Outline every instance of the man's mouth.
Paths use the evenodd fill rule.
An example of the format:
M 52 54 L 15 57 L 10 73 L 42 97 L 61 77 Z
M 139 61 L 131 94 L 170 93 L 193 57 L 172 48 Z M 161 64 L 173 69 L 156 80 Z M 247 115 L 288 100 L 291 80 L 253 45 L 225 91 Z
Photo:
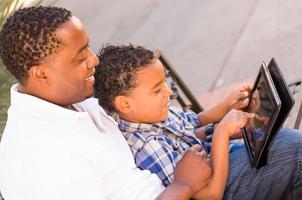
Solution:
M 93 70 L 90 76 L 85 79 L 85 80 L 90 82 L 94 82 L 95 80 L 94 73 L 95 75 L 95 70 Z
M 93 82 L 95 81 L 95 77 L 93 75 L 85 79 L 86 81 Z

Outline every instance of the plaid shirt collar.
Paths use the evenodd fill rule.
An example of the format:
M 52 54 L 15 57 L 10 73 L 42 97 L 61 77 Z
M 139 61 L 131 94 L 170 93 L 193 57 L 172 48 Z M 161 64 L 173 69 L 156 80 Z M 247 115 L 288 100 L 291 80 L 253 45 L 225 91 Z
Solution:
M 146 133 L 147 132 L 152 133 L 152 135 L 158 135 L 162 134 L 164 130 L 167 130 L 176 135 L 180 137 L 185 137 L 189 140 L 195 143 L 199 143 L 199 142 L 193 133 L 194 131 L 194 126 L 190 123 L 187 122 L 185 123 L 182 118 L 173 107 L 170 107 L 167 119 L 161 122 L 155 123 L 154 124 L 140 123 L 131 122 L 124 120 L 120 118 L 117 118 L 119 128 L 123 133 L 126 137 L 131 137 L 125 133 L 142 132 Z
M 168 119 L 164 121 L 152 124 L 143 123 L 139 123 L 131 122 L 118 118 L 118 125 L 121 131 L 124 132 L 137 132 L 135 131 L 144 132 L 150 132 L 152 131 L 154 133 L 161 134 L 163 128 L 165 127 L 170 123 Z

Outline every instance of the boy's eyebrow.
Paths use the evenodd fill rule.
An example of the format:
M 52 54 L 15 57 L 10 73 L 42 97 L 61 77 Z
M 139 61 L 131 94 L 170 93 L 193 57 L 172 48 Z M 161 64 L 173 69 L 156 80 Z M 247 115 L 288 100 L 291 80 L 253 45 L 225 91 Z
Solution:
M 162 80 L 160 81 L 154 85 L 151 89 L 155 89 L 157 87 L 163 82 L 165 81 Z

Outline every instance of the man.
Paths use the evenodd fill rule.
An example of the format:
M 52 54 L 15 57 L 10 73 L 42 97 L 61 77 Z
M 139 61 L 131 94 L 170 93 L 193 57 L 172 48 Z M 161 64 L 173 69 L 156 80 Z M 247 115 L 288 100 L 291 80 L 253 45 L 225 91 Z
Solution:
M 137 169 L 128 146 L 112 118 L 108 117 L 92 96 L 93 92 L 95 66 L 98 64 L 98 59 L 89 47 L 89 40 L 85 30 L 79 19 L 63 8 L 51 7 L 32 7 L 19 10 L 9 17 L 0 34 L 0 50 L 1 57 L 8 70 L 16 77 L 18 83 L 11 88 L 11 106 L 8 112 L 8 120 L 3 135 L 0 147 L 0 189 L 5 199 L 10 200 L 84 199 L 90 200 L 111 199 L 188 199 L 198 190 L 211 174 L 210 168 L 204 158 L 199 153 L 200 148 L 196 147 L 187 153 L 177 167 L 175 175 L 175 181 L 165 189 L 155 174 Z

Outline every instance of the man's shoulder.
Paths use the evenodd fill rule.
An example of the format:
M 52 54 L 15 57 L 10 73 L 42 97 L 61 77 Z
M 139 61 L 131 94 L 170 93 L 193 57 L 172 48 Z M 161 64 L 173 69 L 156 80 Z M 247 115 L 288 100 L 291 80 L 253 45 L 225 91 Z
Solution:
M 92 109 L 94 110 L 97 109 L 105 113 L 104 109 L 98 104 L 98 100 L 96 98 L 92 97 L 91 97 L 89 98 L 88 98 L 82 101 L 75 104 L 73 104 L 78 110 L 83 111 L 88 111 Z

